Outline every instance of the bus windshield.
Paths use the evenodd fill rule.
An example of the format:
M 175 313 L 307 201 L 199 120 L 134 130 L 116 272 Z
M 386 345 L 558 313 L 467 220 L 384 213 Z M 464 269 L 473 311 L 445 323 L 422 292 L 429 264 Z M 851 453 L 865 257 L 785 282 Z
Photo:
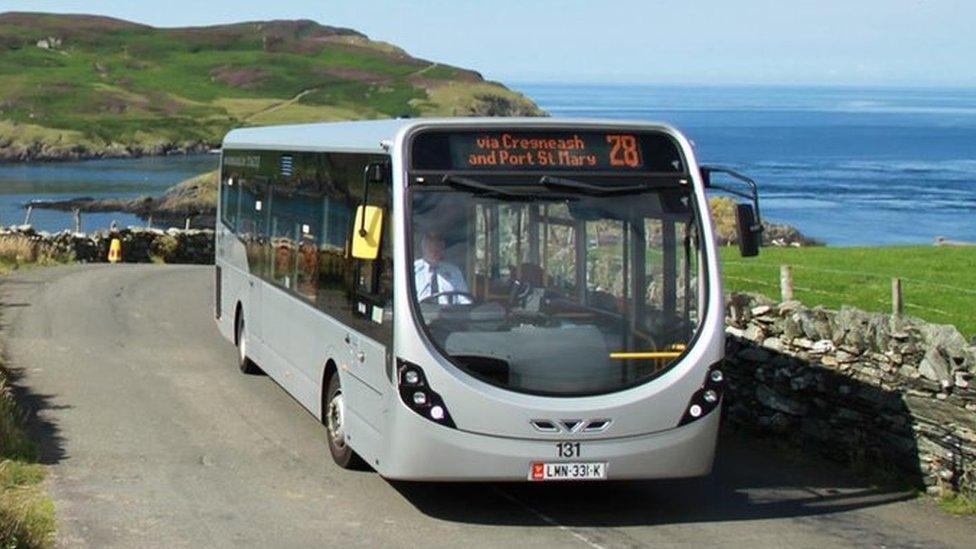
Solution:
M 410 256 L 413 308 L 430 341 L 459 368 L 482 380 L 513 391 L 554 396 L 575 396 L 613 392 L 650 380 L 667 370 L 682 354 L 697 332 L 703 306 L 700 273 L 704 264 L 698 210 L 690 187 L 677 177 L 664 180 L 628 176 L 625 184 L 595 176 L 565 180 L 493 174 L 463 180 L 452 177 L 428 178 L 436 184 L 413 185 L 410 192 Z

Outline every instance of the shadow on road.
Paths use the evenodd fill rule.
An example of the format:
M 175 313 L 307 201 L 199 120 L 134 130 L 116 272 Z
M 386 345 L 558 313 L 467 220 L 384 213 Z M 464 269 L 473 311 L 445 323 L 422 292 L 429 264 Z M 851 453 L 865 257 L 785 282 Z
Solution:
M 718 457 L 713 475 L 703 479 L 601 483 L 597 484 L 575 483 L 542 485 L 521 483 L 477 485 L 462 483 L 434 484 L 391 482 L 392 486 L 418 510 L 429 516 L 447 521 L 493 525 L 550 526 L 554 523 L 583 527 L 628 526 L 765 519 L 821 515 L 875 506 L 915 498 L 912 491 L 888 489 L 857 480 L 834 464 L 787 455 L 761 440 L 725 437 L 720 442 Z
M 64 440 L 57 425 L 46 419 L 43 412 L 67 409 L 71 407 L 53 404 L 54 395 L 39 394 L 31 391 L 20 383 L 23 373 L 19 368 L 5 367 L 7 380 L 18 404 L 25 415 L 25 421 L 29 437 L 38 444 L 38 462 L 49 465 L 57 463 L 65 457 Z

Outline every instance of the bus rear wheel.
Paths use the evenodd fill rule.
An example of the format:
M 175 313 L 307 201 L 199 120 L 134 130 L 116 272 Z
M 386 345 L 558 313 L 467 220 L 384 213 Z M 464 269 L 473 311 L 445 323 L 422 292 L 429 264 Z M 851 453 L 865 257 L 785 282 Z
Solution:
M 343 468 L 356 470 L 363 469 L 365 464 L 347 443 L 345 435 L 345 421 L 346 413 L 343 393 L 338 373 L 336 372 L 331 377 L 328 385 L 323 414 L 323 419 L 327 429 L 327 436 L 330 453 L 335 463 Z
M 241 372 L 251 375 L 258 374 L 262 371 L 258 367 L 252 360 L 248 358 L 247 352 L 248 348 L 247 343 L 247 336 L 243 311 L 241 311 L 237 316 L 236 336 L 238 355 L 238 366 Z

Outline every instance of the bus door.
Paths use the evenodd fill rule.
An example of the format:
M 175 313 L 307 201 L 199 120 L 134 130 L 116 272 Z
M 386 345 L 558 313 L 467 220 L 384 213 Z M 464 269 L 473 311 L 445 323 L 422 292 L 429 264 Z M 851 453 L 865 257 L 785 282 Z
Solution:
M 393 278 L 392 245 L 393 221 L 390 217 L 390 199 L 391 191 L 388 165 L 384 163 L 368 164 L 364 174 L 363 191 L 359 198 L 353 229 L 354 243 L 351 250 L 352 284 L 349 293 L 352 309 L 344 340 L 348 354 L 347 371 L 356 381 L 344 388 L 348 396 L 347 406 L 379 432 L 383 429 L 383 396 L 389 385 L 387 369 L 392 368 L 391 361 L 393 330 L 392 288 Z M 361 250 L 359 245 L 364 243 L 366 247 Z

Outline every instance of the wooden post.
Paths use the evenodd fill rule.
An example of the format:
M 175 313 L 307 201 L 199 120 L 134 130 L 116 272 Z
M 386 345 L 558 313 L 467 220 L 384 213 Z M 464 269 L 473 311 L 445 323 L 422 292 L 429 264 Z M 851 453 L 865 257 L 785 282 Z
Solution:
M 791 265 L 780 265 L 780 279 L 781 301 L 786 302 L 794 299 L 794 288 Z
M 186 217 L 185 222 L 185 230 L 189 230 L 190 229 L 191 221 L 191 217 Z
M 892 314 L 899 317 L 903 312 L 904 305 L 902 287 L 901 279 L 897 277 L 892 278 L 891 290 L 892 294 Z
M 81 213 L 79 208 L 75 208 L 73 212 L 74 218 L 74 233 L 81 233 Z
M 28 205 L 27 211 L 25 216 L 24 225 L 29 225 L 33 210 L 33 204 L 29 204 L 31 205 Z

